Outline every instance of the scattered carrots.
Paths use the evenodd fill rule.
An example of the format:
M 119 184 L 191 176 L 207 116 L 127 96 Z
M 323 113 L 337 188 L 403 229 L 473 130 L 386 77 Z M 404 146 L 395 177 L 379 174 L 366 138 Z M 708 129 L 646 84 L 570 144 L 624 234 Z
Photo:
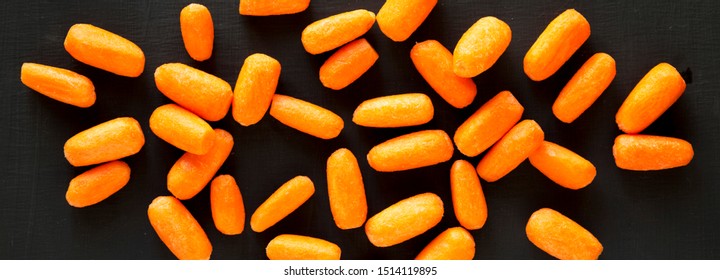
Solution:
M 543 143 L 544 138 L 544 134 L 540 126 L 534 120 L 524 120 L 515 125 L 509 132 L 492 147 L 479 163 L 477 167 L 477 171 L 480 177 L 489 182 L 494 182 L 500 179 L 516 168 L 519 165 Z
M 253 16 L 262 16 L 283 15 L 299 13 L 306 10 L 310 4 L 310 0 L 271 0 L 273 1 L 265 0 L 240 0 L 239 11 L 240 15 Z
M 216 227 L 221 233 L 228 235 L 237 235 L 243 233 L 245 222 L 245 210 L 242 196 L 239 188 L 234 178 L 229 175 L 220 175 L 212 181 L 210 189 L 210 201 L 213 220 Z
M 463 108 L 471 104 L 475 97 L 477 92 L 476 86 L 472 79 L 457 76 L 453 71 L 453 57 L 449 50 L 448 50 L 437 41 L 433 40 L 429 40 L 416 44 L 411 50 L 410 56 L 417 70 L 433 89 L 446 101 L 455 108 Z
M 261 120 L 269 108 L 278 83 L 281 70 L 281 65 L 277 60 L 267 55 L 257 53 L 251 55 L 246 58 L 238 76 L 234 91 L 234 98 L 232 104 L 232 114 L 234 119 L 243 126 L 249 126 L 255 124 Z
M 229 84 L 225 81 L 213 75 L 181 63 L 169 63 L 161 65 L 157 68 L 154 74 L 155 82 L 158 89 L 167 97 L 186 109 L 209 121 L 218 121 L 225 117 L 230 107 L 233 97 L 233 92 Z
M 559 185 L 566 188 L 575 190 L 583 188 L 590 184 L 596 176 L 596 169 L 592 163 L 575 153 L 566 148 L 551 142 L 545 141 L 529 156 L 530 163 L 542 173 L 550 179 Z
M 72 206 L 80 208 L 96 204 L 104 200 L 124 187 L 129 182 L 130 176 L 130 167 L 122 161 L 111 161 L 95 167 L 77 176 L 70 181 L 69 187 L 66 193 L 66 200 Z
M 46 96 L 61 102 L 83 108 L 91 107 L 96 101 L 95 89 L 91 80 L 84 76 L 69 70 L 35 63 L 23 63 L 21 69 L 21 82 L 30 88 Z
M 204 5 L 192 3 L 181 10 L 180 19 L 181 32 L 185 48 L 192 59 L 198 61 L 204 61 L 210 58 L 212 54 L 214 41 L 214 25 L 210 11 Z
M 541 81 L 553 75 L 580 47 L 589 37 L 591 32 L 589 22 L 577 11 L 573 9 L 568 9 L 553 19 L 531 47 L 526 54 L 524 61 L 524 70 L 528 77 L 534 81 Z
M 504 136 L 521 118 L 524 108 L 509 91 L 502 91 L 484 104 L 472 115 L 464 122 L 459 126 L 454 135 L 453 139 L 459 151 L 466 156 L 473 157 L 478 155 L 483 152 Z
M 367 215 L 367 203 L 364 185 L 360 168 L 356 158 L 350 150 L 342 148 L 333 153 L 328 159 L 326 171 L 327 175 L 328 193 L 331 212 L 336 225 L 341 229 L 351 229 L 361 227 L 365 222 Z
M 475 243 L 472 235 L 465 229 L 461 227 L 453 227 L 444 231 L 429 243 L 418 255 L 415 259 L 418 260 L 472 260 L 475 255 Z
M 322 139 L 331 139 L 337 137 L 344 127 L 344 123 L 341 117 L 326 109 L 311 103 L 285 95 L 275 94 L 273 98 L 269 114 L 282 123 L 303 132 Z
M 689 164 L 694 156 L 694 151 L 692 145 L 687 141 L 680 139 L 671 137 L 647 135 L 632 135 L 624 134 L 616 137 L 613 147 L 613 154 L 617 167 L 622 169 L 639 171 L 660 170 L 685 166 Z
M 450 172 L 450 182 L 453 207 L 455 215 L 459 223 L 465 228 L 471 230 L 479 229 L 483 227 L 487 219 L 488 213 L 487 205 L 480 181 L 474 167 L 468 162 L 464 160 L 456 160 L 452 166 Z
M 590 232 L 569 218 L 554 210 L 547 208 L 542 208 L 531 215 L 526 226 L 526 234 L 529 240 L 539 248 L 552 256 L 562 260 L 596 260 L 603 251 L 603 246 Z
M 367 10 L 360 9 L 338 14 L 316 21 L 306 27 L 302 32 L 301 41 L 306 51 L 311 54 L 319 54 L 339 47 L 358 38 L 364 34 L 371 28 L 375 21 L 375 14 Z
M 566 123 L 571 123 L 593 104 L 614 79 L 616 74 L 615 60 L 609 55 L 604 53 L 598 53 L 589 58 L 571 79 L 562 90 L 553 105 L 552 110 L 555 116 L 560 120 Z
M 343 89 L 358 79 L 371 68 L 378 59 L 379 55 L 367 41 L 366 39 L 361 38 L 347 44 L 336 51 L 321 67 L 319 73 L 320 80 L 325 87 L 336 90 Z
M 120 159 L 138 153 L 145 143 L 145 139 L 140 125 L 135 119 L 128 117 L 121 117 L 100 124 L 79 133 L 67 140 L 64 146 L 64 154 L 69 163 L 74 166 L 86 166 Z
M 216 138 L 215 133 L 210 125 L 198 116 L 187 110 L 174 104 L 166 104 L 155 109 L 151 116 L 149 121 L 151 129 L 155 135 L 172 145 L 184 151 L 195 154 L 200 155 L 206 154 L 212 147 Z
M 284 184 L 279 188 L 264 202 L 258 207 L 251 217 L 250 225 L 253 231 L 258 232 L 262 232 L 274 225 L 294 211 L 298 208 L 311 197 L 315 190 L 313 182 L 308 177 L 302 176 L 297 176 Z
M 362 102 L 356 109 L 353 114 L 353 122 L 360 126 L 391 128 L 421 125 L 429 122 L 434 117 L 434 108 L 431 100 L 427 95 L 420 93 L 407 93 L 375 98 Z
M 325 240 L 313 237 L 289 234 L 281 234 L 270 241 L 266 248 L 267 257 L 271 260 L 339 260 L 341 256 L 341 249 L 335 244 Z
M 385 35 L 392 40 L 398 42 L 404 41 L 410 37 L 425 20 L 437 3 L 437 0 L 386 0 L 377 15 L 378 26 Z
M 184 154 L 177 160 L 168 173 L 167 178 L 167 188 L 175 197 L 181 200 L 191 199 L 196 195 L 207 185 L 229 156 L 232 150 L 234 143 L 232 135 L 226 131 L 221 129 L 215 129 L 213 145 L 206 154 L 199 155 L 188 152 Z
M 461 77 L 469 78 L 474 77 L 482 73 L 494 65 L 499 58 L 505 51 L 511 42 L 512 34 L 510 27 L 503 21 L 495 17 L 488 16 L 480 19 L 476 22 L 462 35 L 455 48 L 453 54 L 453 70 L 455 74 Z
M 159 237 L 177 258 L 181 260 L 208 260 L 212 252 L 212 246 L 206 234 L 198 222 L 179 200 L 171 196 L 161 196 L 154 199 L 148 208 L 148 217 L 151 224 Z
M 441 130 L 423 130 L 394 138 L 377 145 L 370 150 L 367 156 L 367 159 L 370 166 L 377 171 L 388 172 L 400 171 L 429 166 L 448 161 L 452 157 L 454 150 L 452 142 L 447 134 Z
M 143 51 L 134 43 L 118 35 L 111 32 L 89 24 L 75 24 L 69 30 L 64 42 L 64 46 L 67 52 L 74 58 L 81 62 L 89 65 L 121 76 L 132 77 L 138 77 L 144 71 L 145 57 Z
M 425 232 L 439 223 L 442 218 L 444 209 L 442 200 L 436 194 L 430 193 L 423 193 L 402 200 L 392 205 L 373 216 L 366 222 L 365 229 L 366 234 L 370 242 L 377 247 L 389 247 L 404 242 Z

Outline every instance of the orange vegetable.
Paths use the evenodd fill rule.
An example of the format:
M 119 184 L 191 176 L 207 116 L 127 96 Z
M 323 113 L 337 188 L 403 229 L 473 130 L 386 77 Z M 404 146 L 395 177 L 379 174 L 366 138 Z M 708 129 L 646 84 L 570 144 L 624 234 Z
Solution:
M 477 167 L 477 171 L 480 177 L 489 182 L 494 182 L 500 179 L 516 168 L 519 165 L 543 143 L 544 137 L 544 133 L 538 124 L 532 120 L 524 120 L 515 125 L 509 132 L 492 147 L 479 163 Z
M 336 90 L 343 89 L 361 77 L 364 73 L 368 71 L 380 56 L 365 39 L 361 38 L 347 44 L 336 51 L 321 67 L 319 73 L 320 80 L 325 87 Z
M 379 97 L 364 101 L 357 107 L 353 114 L 353 122 L 361 126 L 389 128 L 421 125 L 429 122 L 434 117 L 434 108 L 430 98 L 426 95 L 421 93 L 408 93 L 395 95 Z
M 458 128 L 455 133 L 453 139 L 459 151 L 470 158 L 478 155 L 483 152 L 504 136 L 521 118 L 524 108 L 509 91 L 502 91 L 484 104 L 462 124 Z
M 443 203 L 439 196 L 432 193 L 423 193 L 400 201 L 379 212 L 368 220 L 365 226 L 365 232 L 370 242 L 377 247 L 389 247 L 404 242 L 425 232 L 439 223 L 443 215 Z
M 214 129 L 214 143 L 207 153 L 200 155 L 187 152 L 180 157 L 171 168 L 167 176 L 167 186 L 169 191 L 177 198 L 181 200 L 191 199 L 201 191 L 211 180 L 229 156 L 232 150 L 234 143 L 232 135 L 226 131 L 221 129 Z
M 96 102 L 96 96 L 94 86 L 91 80 L 84 76 L 69 70 L 35 63 L 23 63 L 21 69 L 21 82 L 30 88 L 46 96 L 61 102 L 83 108 L 91 107 Z
M 596 175 L 596 169 L 592 163 L 575 153 L 557 144 L 545 141 L 529 156 L 530 163 L 542 173 L 550 179 L 559 185 L 566 188 L 575 190 L 583 188 L 591 183 Z
M 586 62 L 582 66 L 561 91 L 552 108 L 554 115 L 560 120 L 566 123 L 571 123 L 593 104 L 606 88 L 610 85 L 616 74 L 616 68 L 614 59 L 610 55 L 603 53 L 597 53 Z
M 266 248 L 267 257 L 271 260 L 339 260 L 341 255 L 341 249 L 335 244 L 325 240 L 317 238 L 305 236 L 288 234 L 281 234 L 270 241 Z
M 210 125 L 198 116 L 174 104 L 166 104 L 155 109 L 151 116 L 149 121 L 151 129 L 155 135 L 172 145 L 184 151 L 195 154 L 200 155 L 206 154 L 212 147 L 216 138 L 215 133 Z
M 72 206 L 80 208 L 96 204 L 104 200 L 124 187 L 129 182 L 130 176 L 130 167 L 122 161 L 112 161 L 95 167 L 77 176 L 70 181 L 69 187 L 66 193 L 66 200 Z
M 148 208 L 148 215 L 150 223 L 162 241 L 179 260 L 205 260 L 209 259 L 212 252 L 212 246 L 206 234 L 200 225 L 180 201 L 171 196 L 161 196 L 154 199 Z
M 210 196 L 211 210 L 214 223 L 217 229 L 222 233 L 228 235 L 235 235 L 243 233 L 245 222 L 245 210 L 242 196 L 240 190 L 233 177 L 229 175 L 220 175 L 212 181 L 210 189 Z
M 387 0 L 379 11 L 377 16 L 378 26 L 385 35 L 392 40 L 398 42 L 404 41 L 410 37 L 425 20 L 437 3 L 437 0 Z
M 453 57 L 449 50 L 448 50 L 437 41 L 430 40 L 415 44 L 411 51 L 411 58 L 417 70 L 433 89 L 446 101 L 455 108 L 463 108 L 471 104 L 476 95 L 477 89 L 475 84 L 472 79 L 457 76 L 453 71 Z
M 274 225 L 294 211 L 310 198 L 315 191 L 313 182 L 308 177 L 302 176 L 297 176 L 284 184 L 279 188 L 264 202 L 258 207 L 251 217 L 250 225 L 253 231 L 257 232 L 261 232 Z
M 306 27 L 303 31 L 301 37 L 302 44 L 307 52 L 311 54 L 319 54 L 339 47 L 358 38 L 364 34 L 371 28 L 375 21 L 375 14 L 367 10 L 360 9 L 352 11 L 346 12 L 331 16 L 314 22 Z
M 209 121 L 218 121 L 225 117 L 230 107 L 233 96 L 233 92 L 229 84 L 225 81 L 213 75 L 181 63 L 170 63 L 161 65 L 157 68 L 154 74 L 156 86 L 164 95 L 186 109 Z
M 692 145 L 688 142 L 681 139 L 670 137 L 646 135 L 628 135 L 626 134 L 616 137 L 613 147 L 613 153 L 616 165 L 622 169 L 639 171 L 660 170 L 684 166 L 690 163 L 694 155 L 694 151 Z
M 418 260 L 473 260 L 475 253 L 475 243 L 472 235 L 465 229 L 461 227 L 454 227 L 446 230 L 439 235 L 428 244 L 418 255 L 415 259 Z
M 573 9 L 568 9 L 555 18 L 546 28 L 527 52 L 524 61 L 524 70 L 528 77 L 535 81 L 542 81 L 554 74 L 580 47 L 589 37 L 591 32 L 589 23 L 580 13 Z
M 569 218 L 554 210 L 547 208 L 542 208 L 532 214 L 526 226 L 526 234 L 529 240 L 537 247 L 554 257 L 563 260 L 596 260 L 603 251 L 603 246 L 590 232 Z
M 675 68 L 671 65 L 666 63 L 660 63 L 648 72 L 633 89 L 621 106 L 616 115 L 616 122 L 619 128 L 626 133 L 635 134 L 639 133 L 649 126 L 667 110 L 683 93 L 686 87 L 685 81 Z
M 310 4 L 310 0 L 240 0 L 239 12 L 241 15 L 252 16 L 261 16 L 282 15 L 299 13 L 306 10 Z
M 334 152 L 327 160 L 327 175 L 328 193 L 330 205 L 330 209 L 337 227 L 341 229 L 351 229 L 361 227 L 365 221 L 367 216 L 367 204 L 365 190 L 363 181 L 361 171 L 356 158 L 350 150 L 343 148 Z
M 204 5 L 192 3 L 181 10 L 180 19 L 181 32 L 185 48 L 192 59 L 198 61 L 204 61 L 210 58 L 212 54 L 214 39 L 214 25 L 210 11 Z
M 120 159 L 138 153 L 145 143 L 145 139 L 140 125 L 135 119 L 128 117 L 121 117 L 100 124 L 79 133 L 67 140 L 64 146 L 64 154 L 69 163 L 74 166 L 86 166 Z
M 487 219 L 488 211 L 485 198 L 480 181 L 474 167 L 468 162 L 464 160 L 457 160 L 452 166 L 450 172 L 450 182 L 453 207 L 458 222 L 464 227 L 470 230 L 479 229 L 483 227 Z
M 474 77 L 482 73 L 494 65 L 499 58 L 505 51 L 511 42 L 512 34 L 510 27 L 503 21 L 495 17 L 489 16 L 480 19 L 476 22 L 462 35 L 455 48 L 453 54 L 453 71 L 457 76 L 469 78 Z
M 406 170 L 434 165 L 440 163 L 450 160 L 454 151 L 454 147 L 448 135 L 443 130 L 424 130 L 400 136 L 386 141 L 372 148 L 367 155 L 367 159 L 370 166 L 377 171 L 386 172 L 390 172 Z
M 145 57 L 143 51 L 134 43 L 116 34 L 89 24 L 75 24 L 69 30 L 64 42 L 64 46 L 67 52 L 74 58 L 81 62 L 89 65 L 121 76 L 132 77 L 138 77 L 144 71 Z
M 266 55 L 258 53 L 248 56 L 245 60 L 238 77 L 234 90 L 234 98 L 232 104 L 232 114 L 234 119 L 243 126 L 249 126 L 255 124 L 261 120 L 269 108 L 278 83 L 281 70 L 281 66 L 279 62 L 273 58 Z
M 311 103 L 285 95 L 275 94 L 272 101 L 272 105 L 269 114 L 282 123 L 303 132 L 322 139 L 331 139 L 337 137 L 344 127 L 344 123 L 341 117 L 326 109 Z

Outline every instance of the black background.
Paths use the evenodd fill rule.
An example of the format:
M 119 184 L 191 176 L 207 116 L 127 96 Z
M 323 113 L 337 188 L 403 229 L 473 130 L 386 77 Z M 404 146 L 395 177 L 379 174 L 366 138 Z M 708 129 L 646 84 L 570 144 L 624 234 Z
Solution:
M 285 232 L 323 238 L 341 246 L 343 259 L 411 259 L 441 231 L 459 224 L 453 214 L 449 188 L 449 169 L 453 160 L 466 158 L 457 151 L 451 161 L 430 167 L 394 173 L 377 173 L 368 166 L 365 156 L 371 147 L 393 137 L 424 129 L 443 129 L 450 134 L 483 103 L 502 90 L 510 90 L 525 107 L 523 118 L 535 119 L 545 131 L 546 139 L 560 144 L 589 159 L 599 172 L 593 183 L 578 192 L 559 187 L 526 162 L 498 182 L 483 184 L 490 216 L 483 229 L 472 231 L 476 244 L 476 259 L 551 259 L 527 240 L 524 227 L 532 211 L 549 206 L 573 219 L 593 233 L 605 247 L 600 259 L 720 259 L 720 160 L 719 83 L 720 1 L 440 1 L 425 22 L 406 42 L 394 43 L 382 34 L 376 24 L 365 36 L 381 55 L 377 63 L 355 83 L 340 92 L 323 88 L 318 78 L 318 69 L 331 52 L 314 56 L 305 52 L 300 41 L 301 30 L 311 22 L 337 13 L 362 8 L 377 12 L 383 1 L 312 1 L 308 11 L 294 15 L 266 17 L 239 16 L 238 1 L 206 1 L 215 22 L 215 47 L 210 61 L 195 63 L 184 50 L 179 28 L 179 12 L 189 1 L 14 1 L 3 2 L 0 44 L 0 132 L 0 259 L 174 259 L 150 226 L 145 210 L 156 196 L 167 195 L 166 174 L 182 152 L 156 137 L 148 127 L 149 116 L 156 107 L 171 102 L 154 87 L 153 71 L 164 62 L 183 62 L 216 75 L 234 85 L 244 58 L 258 51 L 279 59 L 283 67 L 277 92 L 307 100 L 338 113 L 346 123 L 340 137 L 326 141 L 293 130 L 267 115 L 256 125 L 242 128 L 230 115 L 210 125 L 230 131 L 236 140 L 233 152 L 219 173 L 234 175 L 242 191 L 248 223 L 240 236 L 224 236 L 214 228 L 209 207 L 209 188 L 184 203 L 204 228 L 214 247 L 212 259 L 265 259 L 264 247 L 274 237 Z M 696 156 L 687 167 L 651 172 L 634 172 L 617 169 L 612 158 L 612 142 L 619 133 L 613 117 L 627 94 L 646 72 L 660 62 L 669 62 L 686 75 L 688 85 L 684 95 L 644 133 L 684 138 L 693 144 Z M 445 202 L 445 216 L 440 224 L 419 237 L 389 248 L 376 248 L 367 241 L 363 228 L 343 231 L 334 226 L 328 204 L 325 171 L 326 158 L 338 148 L 347 147 L 359 158 L 367 193 L 369 216 L 402 199 L 424 192 L 436 192 Z M 479 92 L 474 102 L 465 109 L 455 109 L 439 98 L 416 71 L 408 55 L 413 43 L 435 38 L 451 50 L 465 30 L 477 20 L 490 14 L 508 22 L 514 35 L 509 47 L 492 69 L 475 78 Z M 121 116 L 132 116 L 142 124 L 147 142 L 139 154 L 126 159 L 132 170 L 131 181 L 122 190 L 99 204 L 82 209 L 70 207 L 64 199 L 69 180 L 89 168 L 73 168 L 63 157 L 63 144 L 71 136 L 94 125 Z M 68 28 L 75 23 L 88 23 L 110 30 L 140 45 L 146 56 L 145 72 L 138 78 L 124 78 L 82 64 L 67 54 L 62 45 Z M 532 82 L 522 70 L 522 57 L 547 24 L 566 8 L 576 8 L 591 22 L 592 36 L 556 74 L 544 82 Z M 559 91 L 584 61 L 597 52 L 607 52 L 617 60 L 617 77 L 596 103 L 572 124 L 564 124 L 552 116 L 551 107 Z M 361 128 L 350 121 L 355 107 L 368 98 L 407 92 L 422 92 L 430 95 L 436 110 L 434 119 L 424 126 L 396 129 Z M 48 99 L 21 84 L 19 77 L 22 62 L 36 62 L 70 69 L 87 76 L 96 84 L 97 102 L 86 110 Z M 307 175 L 315 182 L 316 193 L 299 209 L 263 233 L 254 233 L 249 226 L 249 216 L 276 188 L 296 175 Z M 476 165 L 480 157 L 467 159 Z

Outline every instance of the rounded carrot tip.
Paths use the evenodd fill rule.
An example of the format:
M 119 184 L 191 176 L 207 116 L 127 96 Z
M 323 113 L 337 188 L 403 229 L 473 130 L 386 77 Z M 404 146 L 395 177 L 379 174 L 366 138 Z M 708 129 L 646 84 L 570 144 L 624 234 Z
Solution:
M 615 61 L 610 55 L 603 53 L 597 53 L 587 60 L 561 91 L 553 105 L 552 110 L 554 115 L 563 122 L 570 123 L 576 119 L 595 102 L 616 76 L 616 68 Z
M 685 166 L 690 163 L 694 155 L 694 151 L 692 145 L 688 142 L 681 139 L 670 137 L 646 135 L 630 135 L 624 134 L 616 137 L 613 147 L 613 155 L 617 166 L 622 169 L 638 171 L 661 170 Z
M 473 237 L 468 231 L 461 227 L 454 227 L 446 230 L 439 235 L 428 244 L 418 255 L 415 259 L 418 260 L 473 260 L 475 253 L 475 243 Z
M 125 163 L 121 161 L 112 161 L 93 168 L 77 176 L 70 181 L 69 187 L 66 193 L 66 200 L 72 206 L 80 208 L 96 204 L 104 200 L 124 187 L 129 182 L 130 176 L 130 167 Z
M 338 136 L 344 127 L 344 122 L 341 117 L 331 111 L 311 103 L 285 95 L 274 94 L 270 111 L 270 115 L 282 123 L 297 130 L 322 139 L 332 139 Z
M 204 119 L 210 121 L 218 121 L 225 117 L 230 107 L 233 97 L 233 93 L 232 89 L 228 83 L 220 78 L 200 70 L 181 63 L 168 63 L 160 66 L 156 69 L 154 75 L 155 83 L 159 91 L 182 107 Z
M 250 225 L 253 231 L 258 232 L 262 232 L 275 224 L 293 212 L 308 200 L 315 191 L 313 182 L 307 176 L 297 176 L 284 184 L 279 188 L 264 202 L 258 207 L 251 217 Z
M 145 139 L 139 123 L 134 119 L 130 117 L 121 117 L 100 124 L 79 133 L 67 140 L 64 146 L 64 154 L 69 163 L 74 166 L 86 166 L 116 160 L 133 155 L 139 152 L 145 143 Z
M 302 32 L 301 39 L 303 46 L 308 53 L 313 54 L 317 54 L 332 50 L 352 41 L 366 33 L 372 26 L 375 21 L 375 14 L 367 10 L 360 9 L 352 11 L 346 12 L 331 16 L 314 22 L 306 27 Z
M 529 157 L 530 163 L 542 173 L 550 179 L 559 185 L 566 188 L 575 190 L 583 188 L 590 184 L 594 179 L 596 175 L 596 169 L 592 163 L 575 153 L 559 145 L 545 141 Z
M 144 54 L 140 48 L 132 42 L 118 35 L 111 32 L 89 24 L 75 24 L 69 29 L 64 42 L 64 46 L 67 52 L 74 58 L 83 63 L 121 76 L 132 77 L 138 77 L 144 71 L 145 58 Z
M 151 224 L 159 237 L 177 258 L 181 260 L 208 260 L 212 252 L 212 246 L 206 234 L 198 222 L 179 200 L 171 196 L 161 196 L 154 199 L 148 208 L 148 217 Z
M 319 73 L 319 77 L 321 82 L 325 87 L 336 90 L 343 89 L 358 79 L 373 66 L 379 57 L 379 55 L 365 39 L 361 38 L 347 44 L 336 51 L 321 67 Z
M 389 140 L 377 145 L 370 150 L 367 156 L 368 163 L 374 170 L 382 172 L 389 172 L 400 171 L 429 166 L 448 161 L 452 156 L 454 151 L 454 147 L 447 133 L 441 130 L 425 130 L 400 136 Z
M 191 58 L 197 61 L 204 61 L 210 58 L 212 54 L 214 39 L 214 25 L 210 11 L 204 5 L 192 3 L 181 10 L 180 17 L 180 22 L 181 32 L 185 48 Z
M 489 182 L 494 182 L 500 179 L 512 171 L 526 159 L 533 152 L 541 145 L 544 139 L 544 133 L 538 124 L 532 120 L 524 120 L 515 125 L 505 136 L 496 143 L 480 161 L 476 169 L 480 177 Z
M 569 218 L 554 210 L 547 208 L 543 208 L 533 213 L 529 219 L 526 228 L 526 234 L 529 240 L 537 247 L 554 257 L 563 260 L 596 260 L 603 251 L 603 246 L 590 232 Z
M 281 71 L 281 65 L 277 60 L 264 54 L 257 53 L 251 55 L 246 58 L 240 71 L 234 90 L 234 96 L 232 104 L 232 114 L 234 119 L 243 126 L 249 126 L 255 124 L 261 120 L 269 108 L 277 86 Z
M 210 201 L 213 220 L 216 227 L 221 233 L 228 235 L 237 235 L 243 233 L 245 222 L 245 210 L 242 196 L 239 188 L 234 178 L 229 175 L 220 175 L 212 181 L 210 189 Z
M 365 229 L 366 234 L 370 242 L 377 247 L 389 247 L 404 242 L 425 232 L 439 223 L 443 215 L 443 203 L 439 196 L 432 193 L 423 193 L 400 201 L 392 205 L 373 216 L 366 222 Z
M 287 234 L 282 234 L 272 239 L 266 247 L 266 255 L 271 260 L 339 260 L 341 256 L 341 249 L 336 244 L 322 239 L 306 236 Z
M 378 25 L 381 31 L 390 39 L 397 42 L 402 42 L 409 38 L 425 20 L 437 3 L 437 0 L 387 0 L 380 9 L 377 16 Z
M 155 135 L 172 145 L 184 151 L 198 155 L 205 155 L 212 147 L 215 140 L 215 133 L 210 125 L 198 116 L 187 110 L 174 104 L 167 104 L 159 107 L 153 112 L 150 118 L 150 127 Z
M 271 1 L 265 0 L 240 0 L 239 12 L 241 15 L 252 16 L 266 16 L 279 15 L 294 14 L 302 12 L 306 10 L 310 4 L 310 0 L 275 0 Z
M 476 85 L 472 79 L 457 76 L 453 71 L 453 57 L 452 53 L 436 40 L 428 40 L 415 44 L 411 50 L 410 55 L 414 65 L 418 71 L 428 84 L 447 102 L 455 108 L 463 108 L 471 104 L 475 97 L 477 92 Z
M 434 113 L 434 107 L 431 100 L 427 95 L 419 93 L 408 93 L 375 98 L 362 102 L 356 109 L 353 114 L 353 122 L 359 125 L 368 127 L 389 128 L 413 126 L 425 124 L 432 120 Z
M 510 27 L 503 21 L 494 17 L 482 17 L 466 31 L 458 42 L 453 53 L 453 71 L 457 76 L 469 78 L 474 77 L 482 73 L 494 65 L 510 44 L 512 33 Z
M 191 199 L 201 191 L 206 186 L 221 167 L 231 153 L 234 143 L 233 138 L 229 132 L 221 129 L 214 129 L 214 135 L 215 139 L 212 146 L 208 152 L 202 155 L 199 155 L 187 152 L 180 157 L 171 168 L 167 176 L 167 188 L 175 197 L 181 200 Z
M 367 203 L 364 185 L 360 168 L 356 158 L 350 150 L 343 148 L 336 151 L 328 158 L 326 171 L 327 175 L 328 191 L 331 212 L 336 225 L 341 229 L 351 229 L 361 227 L 365 222 L 367 215 Z
M 454 212 L 459 223 L 464 227 L 470 230 L 479 229 L 483 227 L 487 219 L 488 213 L 487 205 L 480 181 L 474 167 L 468 162 L 464 160 L 457 160 L 452 166 L 450 172 L 450 178 L 451 192 Z
M 524 108 L 509 91 L 502 91 L 494 97 L 481 106 L 478 110 L 459 126 L 454 135 L 453 139 L 459 151 L 470 158 L 478 155 L 483 152 L 504 136 L 521 118 Z
M 91 107 L 96 102 L 96 96 L 94 86 L 90 79 L 84 76 L 69 70 L 35 63 L 23 63 L 21 67 L 21 82 L 28 87 L 46 96 L 61 102 L 83 108 Z

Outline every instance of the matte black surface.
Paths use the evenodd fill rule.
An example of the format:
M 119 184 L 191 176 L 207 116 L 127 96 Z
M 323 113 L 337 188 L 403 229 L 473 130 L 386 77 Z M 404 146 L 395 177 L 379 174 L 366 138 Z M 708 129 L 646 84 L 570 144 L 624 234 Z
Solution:
M 212 259 L 265 259 L 265 245 L 275 236 L 284 232 L 324 238 L 341 246 L 343 259 L 411 259 L 442 230 L 458 225 L 452 210 L 449 188 L 449 168 L 454 160 L 466 158 L 456 151 L 452 160 L 432 167 L 393 173 L 375 173 L 364 158 L 371 147 L 395 136 L 424 129 L 443 129 L 451 135 L 478 107 L 501 90 L 510 90 L 526 108 L 523 117 L 536 120 L 545 131 L 546 139 L 562 145 L 589 159 L 597 168 L 597 179 L 587 188 L 575 192 L 557 186 L 526 162 L 499 182 L 482 184 L 489 208 L 489 218 L 483 229 L 472 231 L 477 245 L 476 259 L 551 259 L 527 240 L 524 228 L 530 213 L 542 207 L 552 207 L 592 231 L 605 247 L 600 259 L 720 259 L 720 145 L 719 91 L 720 1 L 440 1 L 423 25 L 406 42 L 396 43 L 385 37 L 375 25 L 365 37 L 379 51 L 380 59 L 361 79 L 342 91 L 324 89 L 318 79 L 318 68 L 331 53 L 312 56 L 303 50 L 299 34 L 310 22 L 341 12 L 362 8 L 377 12 L 383 1 L 313 1 L 307 11 L 295 15 L 268 17 L 245 17 L 238 14 L 238 1 L 206 1 L 215 22 L 215 50 L 209 62 L 195 63 L 184 50 L 179 28 L 179 12 L 189 1 L 18 1 L 3 1 L 0 43 L 0 142 L 0 259 L 170 259 L 175 258 L 154 233 L 147 219 L 146 208 L 156 196 L 167 195 L 166 174 L 182 152 L 156 137 L 149 129 L 148 118 L 156 107 L 171 102 L 156 89 L 153 78 L 155 68 L 166 62 L 183 62 L 219 76 L 234 85 L 244 58 L 258 51 L 276 58 L 283 64 L 278 92 L 307 100 L 338 113 L 346 123 L 340 136 L 327 142 L 288 128 L 267 114 L 257 126 L 241 127 L 230 116 L 211 125 L 230 131 L 235 138 L 233 153 L 219 172 L 236 177 L 244 198 L 248 224 L 240 236 L 224 236 L 214 228 L 209 207 L 209 188 L 184 203 L 204 227 L 214 247 Z M 689 82 L 684 95 L 644 133 L 678 137 L 692 142 L 696 155 L 688 167 L 653 172 L 634 172 L 617 169 L 613 161 L 612 144 L 619 131 L 613 119 L 621 103 L 640 78 L 659 62 L 669 62 L 685 74 Z M 369 216 L 402 199 L 424 192 L 436 192 L 445 202 L 445 215 L 441 223 L 421 236 L 391 248 L 376 248 L 367 241 L 363 228 L 343 231 L 335 227 L 329 209 L 325 173 L 326 159 L 336 148 L 347 147 L 359 158 L 367 192 Z M 509 23 L 513 32 L 512 43 L 493 68 L 475 79 L 479 92 L 472 105 L 460 111 L 448 105 L 427 84 L 413 67 L 408 54 L 414 43 L 435 38 L 452 50 L 463 32 L 478 19 L 491 14 Z M 121 116 L 132 116 L 142 123 L 147 142 L 140 153 L 127 159 L 133 174 L 128 186 L 99 204 L 82 209 L 70 207 L 64 199 L 69 180 L 89 168 L 73 168 L 63 157 L 63 144 L 71 136 L 94 125 Z M 144 73 L 138 78 L 123 78 L 75 61 L 62 47 L 68 28 L 75 23 L 90 23 L 121 35 L 141 46 L 147 58 Z M 525 53 L 548 23 L 567 7 L 579 10 L 591 22 L 592 36 L 559 72 L 544 82 L 533 82 L 525 76 L 521 65 Z M 607 91 L 574 124 L 563 124 L 552 115 L 551 107 L 559 91 L 584 61 L 597 52 L 607 52 L 617 60 L 617 76 Z M 427 125 L 400 129 L 375 129 L 356 126 L 351 120 L 354 107 L 368 98 L 407 92 L 427 92 L 436 107 L 435 118 Z M 36 62 L 70 69 L 89 77 L 96 85 L 97 103 L 89 109 L 81 109 L 49 99 L 22 85 L 19 78 L 22 62 Z M 296 175 L 307 175 L 315 182 L 316 192 L 301 208 L 262 234 L 249 228 L 249 216 L 276 188 Z

